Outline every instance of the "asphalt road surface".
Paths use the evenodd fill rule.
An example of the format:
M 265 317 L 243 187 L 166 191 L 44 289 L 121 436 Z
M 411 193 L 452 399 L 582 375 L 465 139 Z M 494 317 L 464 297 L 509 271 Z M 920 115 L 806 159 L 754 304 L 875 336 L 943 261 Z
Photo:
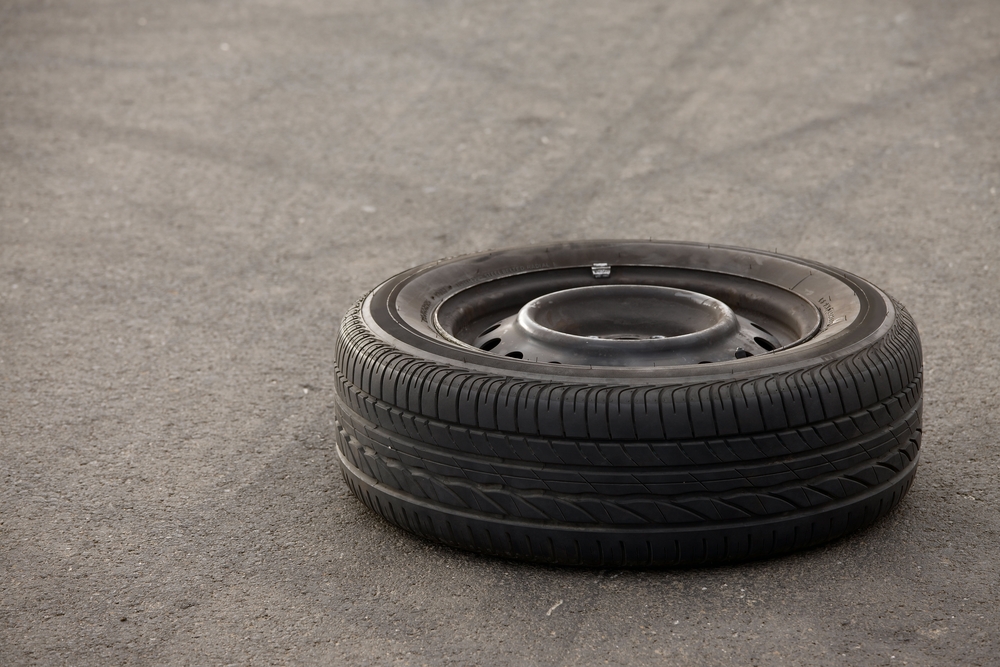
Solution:
M 1000 665 L 1000 451 L 1000 5 L 994 0 L 861 2 L 688 0 L 672 2 L 195 1 L 1 0 L 0 19 L 0 662 L 4 665 Z M 405 268 L 446 255 L 550 240 L 613 237 L 694 240 L 763 248 L 826 262 L 869 278 L 908 306 L 923 333 L 926 387 L 924 444 L 917 482 L 899 510 L 866 531 L 805 553 L 736 567 L 656 571 L 560 569 L 482 558 L 426 543 L 385 524 L 347 493 L 332 452 L 333 331 L 346 308 L 369 287 Z

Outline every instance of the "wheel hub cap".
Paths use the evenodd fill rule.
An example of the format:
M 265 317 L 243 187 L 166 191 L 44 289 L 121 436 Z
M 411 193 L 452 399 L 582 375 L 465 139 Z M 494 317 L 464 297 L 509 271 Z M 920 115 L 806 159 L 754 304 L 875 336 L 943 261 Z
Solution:
M 763 354 L 781 346 L 776 338 L 736 313 L 722 301 L 698 292 L 662 286 L 616 284 L 573 288 L 549 293 L 529 301 L 515 314 L 486 329 L 474 342 L 475 347 L 493 354 L 531 361 L 583 365 L 673 365 L 717 362 Z

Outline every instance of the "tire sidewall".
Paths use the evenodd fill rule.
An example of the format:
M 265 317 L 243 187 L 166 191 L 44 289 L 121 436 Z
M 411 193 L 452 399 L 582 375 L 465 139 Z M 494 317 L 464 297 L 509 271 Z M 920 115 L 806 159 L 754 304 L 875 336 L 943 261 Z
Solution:
M 852 291 L 859 301 L 859 312 L 848 325 L 838 332 L 786 349 L 750 358 L 708 364 L 665 367 L 592 367 L 544 364 L 501 357 L 454 344 L 442 338 L 428 326 L 422 330 L 400 317 L 397 301 L 402 288 L 418 277 L 431 288 L 428 293 L 445 292 L 446 280 L 435 282 L 434 277 L 443 273 L 442 268 L 460 262 L 473 265 L 497 253 L 479 253 L 427 264 L 396 275 L 375 288 L 361 301 L 361 317 L 376 337 L 405 353 L 430 362 L 485 374 L 558 383 L 621 384 L 664 384 L 703 383 L 718 380 L 750 379 L 838 361 L 870 347 L 890 330 L 896 319 L 896 306 L 889 296 L 871 283 L 854 275 L 816 262 L 760 251 L 696 244 L 663 244 L 670 246 L 759 256 L 801 266 L 804 270 L 835 280 Z M 515 269 L 527 252 L 537 255 L 541 246 L 501 251 Z M 822 294 L 801 290 L 799 294 L 823 311 Z M 613 248 L 618 242 L 587 242 L 588 246 Z

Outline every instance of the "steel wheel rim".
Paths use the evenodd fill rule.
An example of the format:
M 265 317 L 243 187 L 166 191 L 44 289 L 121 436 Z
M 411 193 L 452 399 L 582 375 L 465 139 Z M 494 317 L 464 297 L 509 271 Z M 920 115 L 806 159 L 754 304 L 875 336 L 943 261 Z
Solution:
M 776 323 L 774 316 L 762 325 L 761 314 L 739 306 L 748 299 L 736 299 L 736 307 L 707 293 L 675 286 L 668 271 L 644 267 L 643 282 L 635 282 L 625 267 L 619 267 L 617 283 L 609 281 L 610 276 L 595 276 L 594 266 L 589 276 L 579 271 L 572 277 L 544 271 L 480 283 L 474 287 L 492 284 L 495 291 L 521 293 L 519 299 L 508 293 L 506 300 L 525 301 L 516 311 L 490 323 L 472 338 L 473 323 L 488 320 L 489 305 L 481 294 L 470 294 L 470 287 L 441 302 L 433 312 L 434 329 L 453 343 L 468 349 L 531 363 L 589 366 L 631 367 L 674 366 L 714 363 L 765 355 L 802 344 L 816 334 L 823 320 L 816 307 L 792 309 L 789 304 L 803 305 L 797 296 L 782 290 L 752 290 L 753 284 L 746 285 L 746 291 L 767 297 L 772 311 L 785 313 L 787 320 Z M 704 290 L 719 292 L 728 278 L 723 274 L 705 272 L 696 278 Z M 592 329 L 601 323 L 622 329 L 615 335 Z M 501 284 L 505 281 L 521 282 L 519 286 Z M 463 318 L 455 319 L 454 311 L 462 311 Z M 574 308 L 580 317 L 572 318 Z
M 362 303 L 362 314 L 369 326 L 397 337 L 402 349 L 423 349 L 435 359 L 540 376 L 598 377 L 610 372 L 606 377 L 635 378 L 704 376 L 779 367 L 847 344 L 860 346 L 867 336 L 876 334 L 868 328 L 892 307 L 882 291 L 850 274 L 812 261 L 757 250 L 691 243 L 648 241 L 581 241 L 553 245 L 521 247 L 444 259 L 406 271 L 377 286 Z M 591 361 L 551 364 L 540 358 L 499 355 L 479 348 L 475 341 L 484 330 L 517 312 L 534 298 L 567 289 L 600 284 L 652 285 L 694 291 L 720 300 L 781 344 L 769 352 L 746 345 L 727 360 L 632 360 L 615 365 Z

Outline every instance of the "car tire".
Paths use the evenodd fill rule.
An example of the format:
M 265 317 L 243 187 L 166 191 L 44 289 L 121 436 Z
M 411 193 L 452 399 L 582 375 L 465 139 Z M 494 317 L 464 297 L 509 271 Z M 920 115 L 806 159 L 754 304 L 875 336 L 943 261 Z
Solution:
M 406 271 L 380 284 L 345 314 L 336 339 L 336 396 L 337 452 L 344 477 L 357 498 L 391 523 L 423 537 L 478 553 L 548 563 L 590 566 L 651 566 L 720 563 L 767 557 L 826 542 L 877 521 L 899 503 L 913 482 L 920 447 L 922 359 L 918 332 L 906 309 L 868 281 L 823 264 L 761 251 L 699 244 L 637 241 L 588 241 L 496 251 L 443 260 Z

